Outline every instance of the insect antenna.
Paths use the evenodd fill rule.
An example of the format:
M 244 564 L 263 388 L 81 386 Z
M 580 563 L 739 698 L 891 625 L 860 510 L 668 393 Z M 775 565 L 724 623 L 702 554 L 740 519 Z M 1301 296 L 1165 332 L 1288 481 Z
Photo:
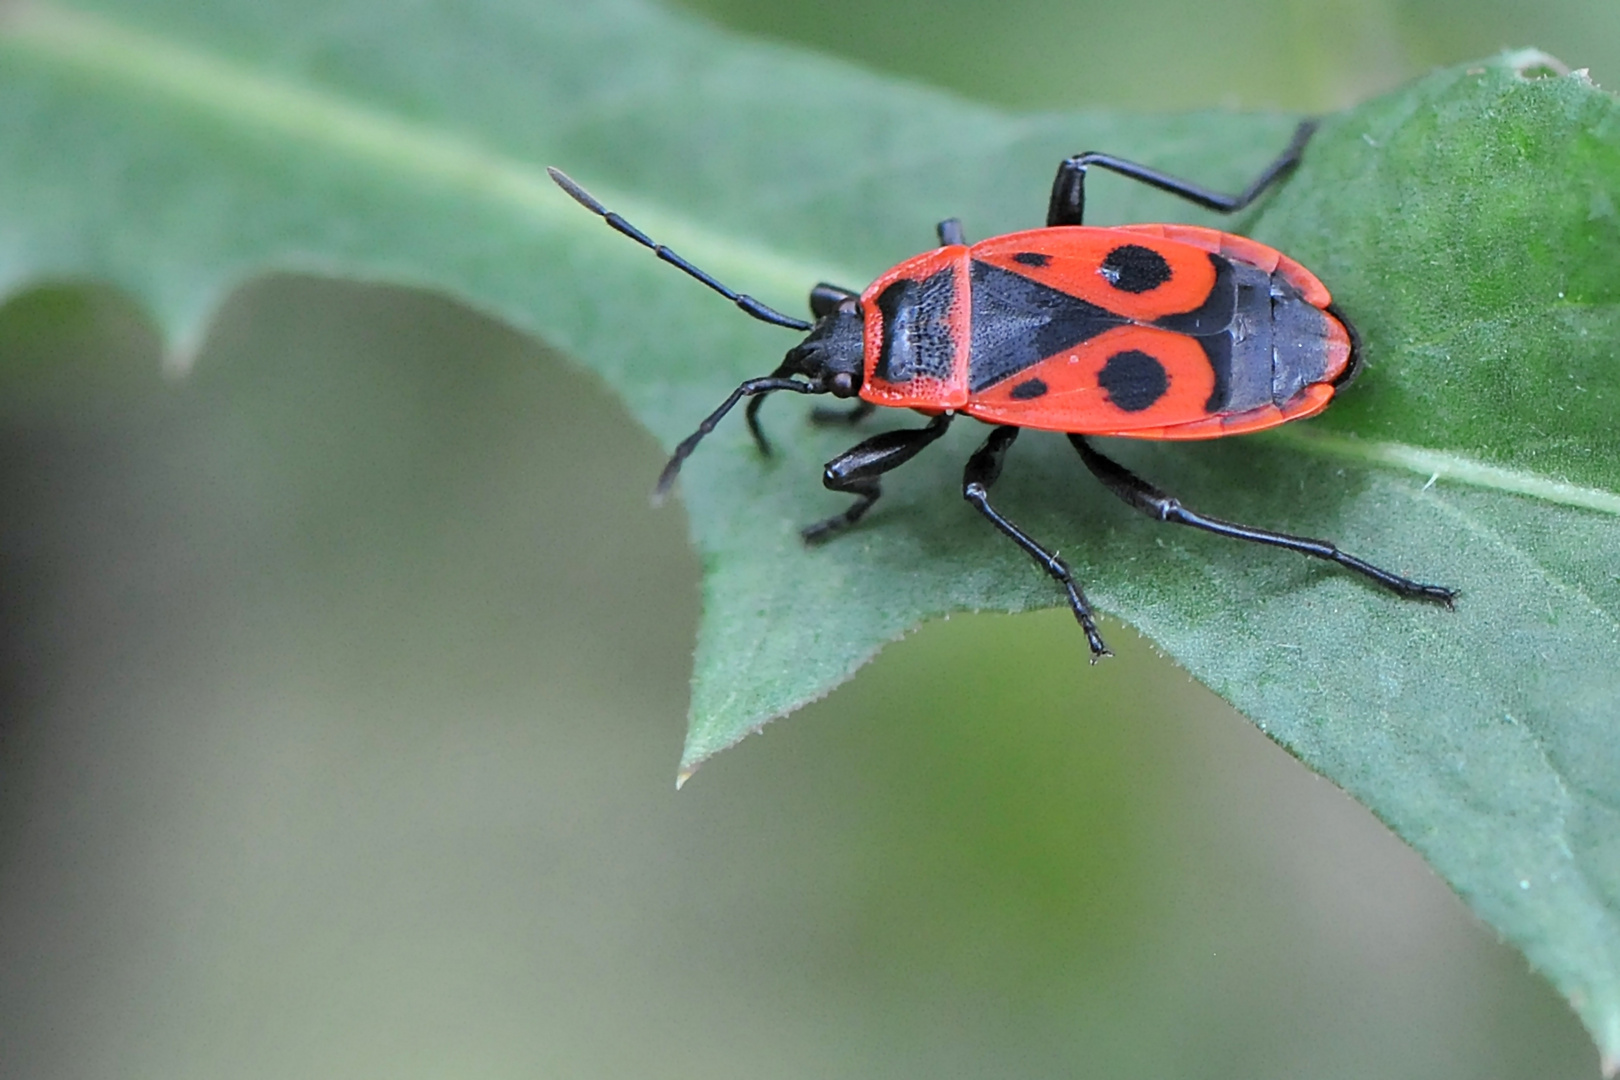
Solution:
M 654 490 L 654 503 L 661 501 L 673 484 L 682 464 L 691 454 L 702 439 L 713 431 L 723 417 L 745 396 L 752 397 L 780 390 L 809 394 L 825 392 L 816 386 L 790 378 L 773 375 L 766 377 L 747 380 L 736 388 L 721 406 L 702 421 L 697 430 L 678 445 L 663 469 Z
M 653 251 L 658 258 L 681 270 L 733 302 L 748 315 L 763 322 L 805 332 L 812 329 L 811 323 L 781 313 L 747 295 L 736 292 L 665 246 L 654 241 L 615 212 L 611 212 L 599 201 L 559 169 L 547 166 L 547 171 L 552 180 L 577 202 L 606 221 L 610 227 Z

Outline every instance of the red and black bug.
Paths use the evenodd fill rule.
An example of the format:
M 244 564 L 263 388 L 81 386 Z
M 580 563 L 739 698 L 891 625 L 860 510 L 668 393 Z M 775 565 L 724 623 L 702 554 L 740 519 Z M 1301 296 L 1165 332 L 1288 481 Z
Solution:
M 1096 450 L 1087 435 L 1170 440 L 1205 439 L 1258 431 L 1319 413 L 1356 371 L 1360 360 L 1355 332 L 1320 281 L 1294 260 L 1254 240 L 1202 227 L 1158 223 L 1101 228 L 1083 226 L 1084 186 L 1089 167 L 1104 168 L 1213 210 L 1228 213 L 1243 209 L 1296 165 L 1315 125 L 1306 121 L 1283 152 L 1239 195 L 1220 194 L 1115 156 L 1089 151 L 1064 160 L 1057 171 L 1044 227 L 968 244 L 955 218 L 938 225 L 939 247 L 898 264 L 860 293 L 822 283 L 810 292 L 811 323 L 793 318 L 737 293 L 636 229 L 555 168 L 547 171 L 566 192 L 613 227 L 767 323 L 808 333 L 769 376 L 745 381 L 675 449 L 656 486 L 665 493 L 694 448 L 740 400 L 750 397 L 746 419 L 761 452 L 770 453 L 757 416 L 765 395 L 779 390 L 860 399 L 849 412 L 816 411 L 818 421 L 855 423 L 880 406 L 908 408 L 932 417 L 925 427 L 877 433 L 826 464 L 823 485 L 857 497 L 843 513 L 803 529 L 805 541 L 816 543 L 857 522 L 881 495 L 880 478 L 940 438 L 959 413 L 996 426 L 964 468 L 963 497 L 1063 587 L 1095 657 L 1107 654 L 1088 603 L 1069 566 L 996 510 L 987 497 L 1008 449 L 1024 427 L 1065 432 L 1092 474 L 1129 505 L 1155 518 L 1339 563 L 1402 597 L 1453 604 L 1454 590 L 1404 578 L 1315 540 L 1245 526 L 1198 514 Z

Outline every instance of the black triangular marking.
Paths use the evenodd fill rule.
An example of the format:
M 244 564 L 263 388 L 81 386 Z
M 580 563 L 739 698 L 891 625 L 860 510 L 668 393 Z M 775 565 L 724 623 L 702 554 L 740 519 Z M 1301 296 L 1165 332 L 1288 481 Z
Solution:
M 1199 307 L 1193 311 L 1161 317 L 1152 324 L 1158 327 L 1200 338 L 1229 331 L 1235 314 L 1238 300 L 1238 285 L 1231 262 L 1221 256 L 1209 252 L 1209 258 L 1215 271 L 1215 281 L 1209 293 Z
M 969 383 L 971 392 L 978 393 L 1053 355 L 1132 320 L 1069 294 L 976 259 L 971 266 L 972 306 L 972 328 Z
M 1220 412 L 1230 404 L 1232 388 L 1233 341 L 1229 333 L 1202 336 L 1197 339 L 1204 352 L 1214 374 L 1214 384 L 1211 393 L 1204 406 L 1206 412 L 1212 414 Z

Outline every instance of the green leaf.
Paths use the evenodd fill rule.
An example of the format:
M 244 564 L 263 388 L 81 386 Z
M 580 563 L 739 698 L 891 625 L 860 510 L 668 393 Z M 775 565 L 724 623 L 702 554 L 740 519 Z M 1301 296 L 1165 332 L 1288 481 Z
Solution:
M 1135 625 L 1296 755 L 1374 809 L 1572 1000 L 1612 1067 L 1620 1060 L 1620 607 L 1620 456 L 1610 431 L 1620 393 L 1620 105 L 1585 81 L 1524 53 L 1441 73 L 1327 121 L 1300 171 L 1259 208 L 1223 225 L 1286 249 L 1325 278 L 1366 339 L 1367 372 L 1322 419 L 1266 435 L 1199 445 L 1117 444 L 1120 458 L 1202 510 L 1291 532 L 1327 536 L 1379 564 L 1462 589 L 1456 613 L 1398 601 L 1331 567 L 1142 520 L 1090 482 L 1061 438 L 1031 434 L 1019 444 L 996 491 L 1002 509 L 1073 562 L 1100 608 Z M 396 5 L 143 2 L 0 7 L 0 293 L 44 279 L 111 281 L 154 313 L 181 368 L 222 296 L 248 276 L 283 267 L 434 287 L 568 349 L 618 390 L 643 422 L 671 446 L 741 378 L 770 370 L 793 336 L 752 322 L 600 225 L 547 183 L 542 165 L 560 164 L 631 220 L 727 281 L 789 311 L 817 279 L 857 286 L 929 243 L 935 220 L 958 215 L 976 237 L 1037 224 L 1055 160 L 1091 145 L 1235 189 L 1285 142 L 1293 119 L 1271 116 L 1006 115 L 634 5 Z M 733 420 L 688 464 L 681 487 L 707 574 L 685 769 L 846 679 L 881 647 L 923 620 L 965 609 L 1022 610 L 1059 603 L 1051 583 L 959 501 L 960 465 L 978 437 L 964 425 L 889 481 L 888 495 L 856 532 L 814 551 L 799 544 L 796 528 L 844 505 L 816 484 L 818 467 L 851 437 L 806 426 L 802 403 L 773 401 L 764 418 L 782 452 L 762 461 Z M 1153 192 L 1098 178 L 1092 220 L 1214 220 Z

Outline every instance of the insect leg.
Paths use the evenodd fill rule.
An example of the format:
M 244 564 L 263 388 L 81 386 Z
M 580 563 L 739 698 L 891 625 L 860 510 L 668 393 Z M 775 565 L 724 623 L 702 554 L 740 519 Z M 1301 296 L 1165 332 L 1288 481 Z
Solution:
M 839 409 L 824 407 L 817 407 L 811 411 L 811 419 L 814 424 L 825 426 L 853 426 L 872 414 L 878 407 L 871 402 L 861 401 L 847 409 Z
M 1084 187 L 1088 166 L 1101 167 L 1185 199 L 1205 208 L 1225 213 L 1235 212 L 1249 205 L 1267 188 L 1299 163 L 1305 145 L 1318 126 L 1315 120 L 1306 120 L 1299 125 L 1288 147 L 1259 174 L 1244 191 L 1236 195 L 1219 193 L 1142 165 L 1099 152 L 1089 151 L 1069 158 L 1060 164 L 1053 186 L 1046 222 L 1048 227 L 1083 224 Z
M 1185 525 L 1227 537 L 1283 548 L 1336 563 L 1360 574 L 1401 597 L 1436 602 L 1452 608 L 1457 593 L 1449 588 L 1421 583 L 1382 569 L 1341 551 L 1330 542 L 1262 530 L 1202 515 L 1183 506 L 1180 502 L 1092 448 L 1083 436 L 1070 434 L 1069 438 L 1092 473 L 1110 490 L 1131 506 L 1158 520 Z
M 815 318 L 820 319 L 834 313 L 845 300 L 858 300 L 859 294 L 843 287 L 823 282 L 817 284 L 810 293 L 809 302 L 810 309 Z
M 966 245 L 966 240 L 960 219 L 950 218 L 937 223 L 936 231 L 941 246 L 947 246 Z
M 762 393 L 751 397 L 745 409 L 746 423 L 761 455 L 768 457 L 772 455 L 773 450 L 769 441 L 765 435 L 759 421 L 759 413 L 768 395 Z M 785 362 L 775 369 L 768 378 L 777 379 L 786 378 L 792 366 Z
M 973 454 L 964 470 L 963 496 L 997 528 L 1010 538 L 1035 560 L 1038 565 L 1064 587 L 1071 607 L 1087 639 L 1094 664 L 1098 657 L 1111 654 L 1099 635 L 1091 608 L 1069 566 L 1054 553 L 1049 552 L 991 506 L 987 490 L 999 476 L 1006 451 L 1016 439 L 1021 429 L 1013 426 L 1001 426 L 994 429 L 983 445 Z
M 800 530 L 806 543 L 819 543 L 857 522 L 881 495 L 880 476 L 907 462 L 925 447 L 943 435 L 954 418 L 954 413 L 941 413 L 921 429 L 905 429 L 881 433 L 865 440 L 826 464 L 823 476 L 824 486 L 830 490 L 857 495 L 858 500 L 843 512 Z

